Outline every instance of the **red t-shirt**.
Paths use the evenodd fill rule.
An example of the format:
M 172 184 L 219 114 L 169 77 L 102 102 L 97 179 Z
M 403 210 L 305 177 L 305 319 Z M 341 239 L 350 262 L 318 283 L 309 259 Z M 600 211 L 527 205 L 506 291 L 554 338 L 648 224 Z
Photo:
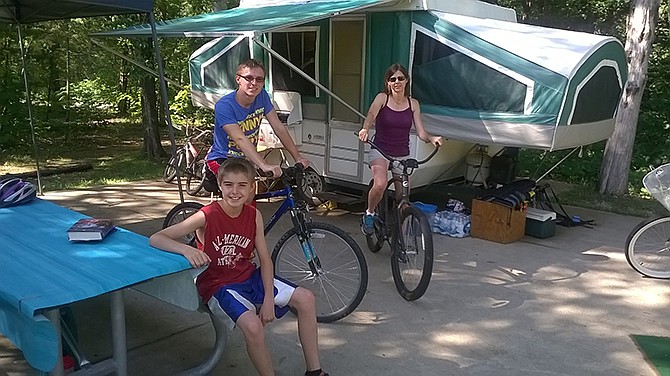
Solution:
M 197 277 L 196 284 L 198 291 L 205 303 L 223 286 L 248 280 L 256 267 L 251 261 L 252 256 L 255 246 L 254 242 L 256 234 L 256 216 L 257 210 L 252 206 L 245 204 L 240 215 L 234 218 L 227 215 L 217 201 L 205 206 L 201 210 L 205 215 L 206 220 L 204 238 L 204 244 L 198 243 L 198 248 L 206 253 L 211 261 L 207 269 Z

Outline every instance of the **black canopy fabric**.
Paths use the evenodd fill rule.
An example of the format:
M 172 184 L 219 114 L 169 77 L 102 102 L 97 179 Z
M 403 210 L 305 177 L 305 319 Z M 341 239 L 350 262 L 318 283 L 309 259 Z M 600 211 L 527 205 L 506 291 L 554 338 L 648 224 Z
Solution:
M 0 0 L 0 23 L 17 23 L 24 24 L 51 20 L 97 16 L 132 13 L 148 13 L 153 11 L 153 0 Z

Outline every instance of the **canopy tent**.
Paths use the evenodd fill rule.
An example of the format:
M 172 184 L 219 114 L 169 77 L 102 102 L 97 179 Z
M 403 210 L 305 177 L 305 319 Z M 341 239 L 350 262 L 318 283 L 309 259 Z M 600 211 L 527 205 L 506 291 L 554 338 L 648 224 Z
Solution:
M 225 36 L 235 36 L 244 35 L 251 36 L 299 25 L 334 16 L 361 10 L 389 2 L 377 0 L 345 0 L 333 1 L 314 0 L 297 2 L 286 1 L 282 4 L 259 7 L 240 7 L 227 10 L 160 22 L 156 24 L 158 35 L 168 37 L 208 37 L 213 38 Z M 104 32 L 100 32 L 92 35 L 136 37 L 148 36 L 151 31 L 149 25 L 140 25 L 132 27 Z
M 3 0 L 0 4 L 0 22 L 5 23 L 15 23 L 24 24 L 51 20 L 122 14 L 137 13 L 148 13 L 153 11 L 153 0 L 56 0 L 52 1 L 38 0 Z
M 21 49 L 24 79 L 37 172 L 37 182 L 40 195 L 41 187 L 38 150 L 35 135 L 34 119 L 32 114 L 31 93 L 27 73 L 23 40 L 22 35 L 22 25 L 43 21 L 117 14 L 148 13 L 151 27 L 154 45 L 158 66 L 162 100 L 169 128 L 170 136 L 174 152 L 175 144 L 167 99 L 167 90 L 163 70 L 163 66 L 155 30 L 155 23 L 153 11 L 153 0 L 0 0 L 0 22 L 16 24 L 18 31 L 19 41 Z M 29 364 L 38 370 L 46 372 L 54 370 L 55 374 L 62 374 L 63 366 L 63 360 L 56 350 L 52 351 L 53 357 L 40 356 L 45 353 L 37 350 L 42 349 L 46 346 L 58 346 L 58 337 L 55 332 L 48 327 L 38 325 L 41 329 L 26 335 L 22 335 L 12 326 L 17 324 L 9 317 L 0 317 L 0 331 L 22 350 Z M 126 370 L 125 359 L 115 360 L 119 369 Z M 42 314 L 36 314 L 31 319 L 38 322 L 47 320 Z M 102 371 L 93 365 L 89 370 L 93 373 Z M 104 372 L 109 372 L 109 366 Z
M 122 14 L 145 13 L 149 15 L 149 36 L 153 38 L 156 57 L 158 67 L 162 101 L 168 125 L 171 142 L 174 154 L 175 142 L 167 97 L 167 89 L 162 61 L 155 28 L 155 21 L 153 9 L 153 0 L 0 0 L 0 23 L 13 23 L 17 25 L 23 68 L 23 72 L 32 138 L 36 162 L 38 193 L 42 193 L 38 150 L 35 135 L 34 119 L 32 113 L 31 93 L 27 73 L 21 25 L 32 23 L 52 20 Z M 180 197 L 183 202 L 183 196 L 180 184 Z

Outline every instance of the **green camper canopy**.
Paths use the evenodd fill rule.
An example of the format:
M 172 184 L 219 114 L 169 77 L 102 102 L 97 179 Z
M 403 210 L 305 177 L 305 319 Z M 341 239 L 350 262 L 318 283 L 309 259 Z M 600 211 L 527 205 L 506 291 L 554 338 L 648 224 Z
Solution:
M 480 143 L 554 150 L 589 144 L 608 138 L 613 130 L 615 113 L 627 77 L 626 62 L 623 47 L 617 39 L 611 37 L 495 20 L 462 16 L 433 11 L 412 15 L 410 67 L 413 81 L 412 93 L 421 103 L 427 128 L 446 137 Z
M 189 66 L 194 104 L 210 107 L 224 93 L 234 88 L 233 76 L 236 63 L 251 56 L 274 62 L 276 57 L 272 36 L 305 27 L 319 29 L 315 59 L 319 64 L 314 71 L 321 73 L 319 78 L 294 66 L 303 77 L 309 76 L 323 88 L 328 85 L 332 49 L 329 43 L 330 21 L 355 15 L 366 20 L 362 103 L 351 103 L 350 108 L 362 108 L 362 113 L 382 86 L 384 69 L 393 63 L 400 62 L 409 68 L 411 94 L 421 102 L 422 120 L 429 131 L 453 140 L 475 143 L 554 150 L 570 148 L 603 140 L 612 135 L 617 107 L 627 78 L 626 61 L 622 44 L 613 37 L 514 23 L 513 12 L 478 1 L 470 1 L 466 4 L 451 2 L 402 2 L 367 0 L 308 0 L 297 2 L 245 6 L 229 10 L 159 23 L 156 30 L 160 36 L 217 37 L 191 55 Z M 289 89 L 300 93 L 303 102 L 326 107 L 329 102 L 313 90 Z M 120 36 L 148 36 L 149 28 L 145 25 L 97 34 Z M 253 43 L 264 43 L 264 50 L 254 49 Z M 270 72 L 269 83 L 276 81 Z M 287 62 L 292 56 L 281 55 Z

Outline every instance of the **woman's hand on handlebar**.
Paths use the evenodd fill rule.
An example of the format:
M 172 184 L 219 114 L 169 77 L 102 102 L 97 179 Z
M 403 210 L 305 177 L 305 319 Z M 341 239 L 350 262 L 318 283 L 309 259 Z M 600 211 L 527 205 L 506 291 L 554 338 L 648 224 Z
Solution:
M 361 141 L 365 142 L 368 140 L 368 136 L 369 130 L 365 128 L 363 128 L 357 133 L 358 137 Z
M 435 146 L 438 147 L 442 145 L 443 141 L 442 137 L 438 136 L 430 136 L 428 142 L 429 142 Z

